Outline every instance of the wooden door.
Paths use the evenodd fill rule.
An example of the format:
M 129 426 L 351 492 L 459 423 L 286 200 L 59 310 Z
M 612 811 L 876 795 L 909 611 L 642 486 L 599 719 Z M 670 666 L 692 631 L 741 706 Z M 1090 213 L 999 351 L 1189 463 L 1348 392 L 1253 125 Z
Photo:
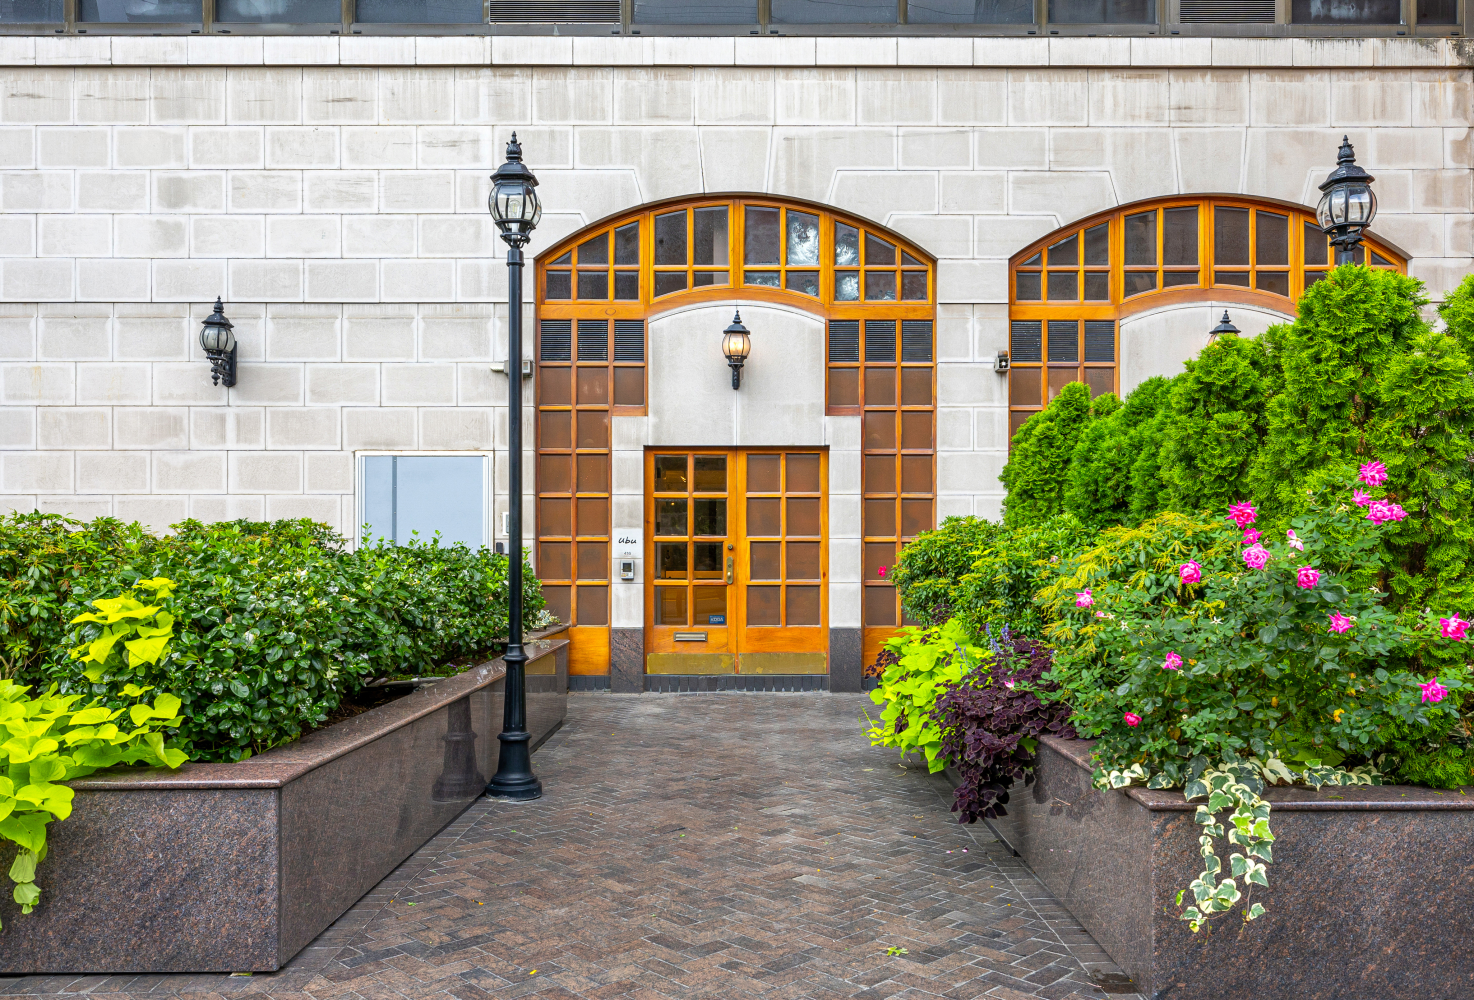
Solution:
M 646 454 L 645 585 L 647 672 L 672 674 L 827 673 L 827 452 L 821 449 L 649 449 Z

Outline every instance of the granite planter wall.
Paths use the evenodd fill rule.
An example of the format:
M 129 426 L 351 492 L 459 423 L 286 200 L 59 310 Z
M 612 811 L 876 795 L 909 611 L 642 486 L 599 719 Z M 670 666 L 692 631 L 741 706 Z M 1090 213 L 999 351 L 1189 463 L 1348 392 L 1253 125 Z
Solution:
M 1193 936 L 1176 916 L 1175 894 L 1201 870 L 1194 811 L 1179 792 L 1139 790 L 1099 792 L 1091 785 L 1088 741 L 1042 740 L 1034 785 L 1014 787 L 1006 816 L 990 823 L 1148 997 L 1158 1000 L 1236 1000 L 1247 997 L 1290 997 L 1301 1000 L 1442 1000 L 1474 994 L 1474 796 L 1407 786 L 1325 789 L 1271 789 L 1275 863 L 1269 869 L 1270 888 L 1255 888 L 1254 899 L 1267 907 L 1266 915 L 1246 926 L 1235 913 L 1223 916 L 1213 933 Z
M 72 817 L 49 827 L 51 848 L 40 879 L 44 903 L 31 915 L 21 916 L 6 892 L 0 903 L 0 974 L 274 971 L 283 965 L 392 870 L 477 799 L 496 767 L 503 707 L 504 665 L 496 658 L 242 763 L 189 763 L 178 769 L 117 769 L 71 783 L 77 792 Z M 541 633 L 528 644 L 528 715 L 534 747 L 554 732 L 567 714 L 567 644 L 559 629 Z

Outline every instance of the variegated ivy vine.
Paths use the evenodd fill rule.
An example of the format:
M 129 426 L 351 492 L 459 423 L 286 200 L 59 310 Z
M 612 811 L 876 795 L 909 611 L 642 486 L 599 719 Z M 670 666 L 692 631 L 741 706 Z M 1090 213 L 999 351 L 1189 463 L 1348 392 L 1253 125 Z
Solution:
M 1382 776 L 1369 765 L 1349 770 L 1324 766 L 1319 760 L 1310 760 L 1303 770 L 1293 770 L 1277 758 L 1233 758 L 1212 769 L 1206 757 L 1192 759 L 1183 782 L 1168 772 L 1149 773 L 1139 762 L 1124 770 L 1099 770 L 1094 777 L 1094 786 L 1104 791 L 1142 784 L 1157 790 L 1181 786 L 1188 802 L 1208 800 L 1196 807 L 1195 822 L 1203 828 L 1199 841 L 1204 868 L 1188 887 L 1177 891 L 1174 903 L 1182 910 L 1179 916 L 1194 933 L 1209 926 L 1211 921 L 1242 903 L 1242 920 L 1251 921 L 1266 913 L 1264 905 L 1251 900 L 1253 885 L 1268 887 L 1267 866 L 1272 863 L 1273 835 L 1269 824 L 1271 805 L 1263 796 L 1267 786 L 1304 783 L 1314 787 L 1382 784 Z M 1244 849 L 1229 856 L 1229 874 L 1221 878 L 1223 867 L 1216 842 L 1226 837 L 1228 844 Z M 1226 824 L 1218 821 L 1219 813 L 1232 809 Z

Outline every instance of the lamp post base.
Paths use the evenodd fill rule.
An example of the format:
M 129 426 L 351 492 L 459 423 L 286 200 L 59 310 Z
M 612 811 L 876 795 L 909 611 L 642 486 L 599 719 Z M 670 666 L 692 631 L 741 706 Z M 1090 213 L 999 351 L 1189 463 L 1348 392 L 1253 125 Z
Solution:
M 497 773 L 486 786 L 486 795 L 491 798 L 515 801 L 526 801 L 540 798 L 542 794 L 542 784 L 531 772 L 529 747 L 530 735 L 525 732 L 504 732 L 499 734 L 500 752 Z

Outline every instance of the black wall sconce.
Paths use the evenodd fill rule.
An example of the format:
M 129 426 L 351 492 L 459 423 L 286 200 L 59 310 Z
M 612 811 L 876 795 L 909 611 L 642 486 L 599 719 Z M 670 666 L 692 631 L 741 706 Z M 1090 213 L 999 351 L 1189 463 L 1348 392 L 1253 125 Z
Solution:
M 741 372 L 744 364 L 750 352 L 751 344 L 749 330 L 740 322 L 740 311 L 735 311 L 733 323 L 723 333 L 723 351 L 732 372 L 732 387 L 735 391 L 740 388 Z
M 1225 310 L 1222 318 L 1218 325 L 1210 330 L 1208 340 L 1210 344 L 1214 342 L 1222 335 L 1239 335 L 1241 331 L 1231 323 L 1229 313 Z
M 232 332 L 233 324 L 224 316 L 222 300 L 217 297 L 213 313 L 203 321 L 200 336 L 200 343 L 210 362 L 213 383 L 233 387 L 236 383 L 237 355 L 237 342 Z

